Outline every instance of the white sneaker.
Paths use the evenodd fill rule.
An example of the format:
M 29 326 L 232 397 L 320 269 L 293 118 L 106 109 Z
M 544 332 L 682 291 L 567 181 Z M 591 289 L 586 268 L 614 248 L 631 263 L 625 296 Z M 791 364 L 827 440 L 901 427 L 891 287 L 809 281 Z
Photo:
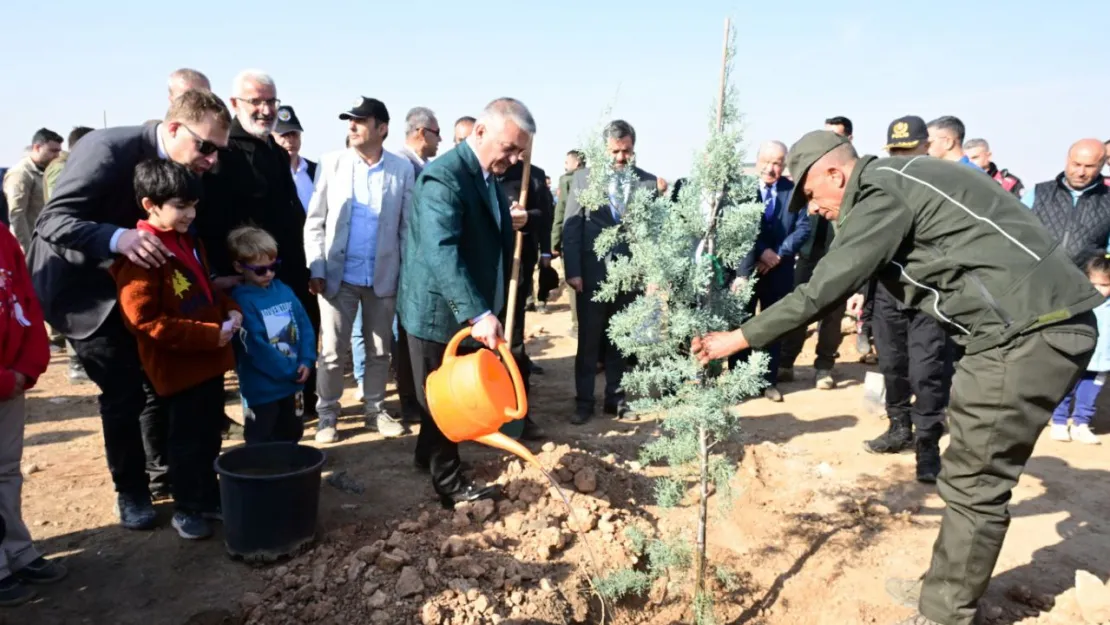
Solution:
M 362 384 L 358 384 L 355 395 L 356 402 L 364 402 L 365 396 L 363 386 Z
M 1072 426 L 1070 434 L 1072 440 L 1082 443 L 1092 445 L 1097 445 L 1102 444 L 1100 440 L 1090 429 L 1088 424 Z
M 317 443 L 328 444 L 335 443 L 338 439 L 338 434 L 334 418 L 327 418 L 321 417 L 319 421 L 315 435 L 315 440 Z
M 1070 442 L 1071 438 L 1067 424 L 1051 424 L 1051 437 L 1053 440 L 1065 442 Z
M 822 390 L 831 390 L 836 388 L 836 382 L 830 370 L 817 370 L 815 378 L 815 388 Z

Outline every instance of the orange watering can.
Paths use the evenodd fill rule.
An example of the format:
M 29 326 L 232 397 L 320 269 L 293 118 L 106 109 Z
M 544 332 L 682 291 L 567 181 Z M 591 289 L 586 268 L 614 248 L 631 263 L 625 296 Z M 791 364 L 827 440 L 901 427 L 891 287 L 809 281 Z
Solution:
M 428 375 L 425 390 L 429 412 L 444 435 L 453 442 L 474 441 L 510 452 L 542 468 L 537 460 L 525 447 L 499 431 L 504 424 L 523 418 L 528 410 L 526 395 L 519 370 L 506 342 L 502 341 L 497 347 L 497 354 L 485 348 L 467 355 L 458 356 L 457 351 L 462 341 L 471 335 L 471 328 L 463 328 L 451 339 L 446 348 L 440 368 Z

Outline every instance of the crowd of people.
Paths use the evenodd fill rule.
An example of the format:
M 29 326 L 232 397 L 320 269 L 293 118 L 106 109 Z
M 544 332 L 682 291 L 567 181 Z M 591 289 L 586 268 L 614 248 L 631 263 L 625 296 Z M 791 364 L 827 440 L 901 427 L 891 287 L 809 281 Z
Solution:
M 347 145 L 312 162 L 301 155 L 302 126 L 292 106 L 282 104 L 273 78 L 258 70 L 239 73 L 226 106 L 202 72 L 185 68 L 170 75 L 167 115 L 140 125 L 97 130 L 76 127 L 67 140 L 45 128 L 35 133 L 28 154 L 4 175 L 6 233 L 0 234 L 0 312 L 6 312 L 0 369 L 0 517 L 6 526 L 0 556 L 0 606 L 26 601 L 30 584 L 57 581 L 66 569 L 35 551 L 19 513 L 24 395 L 46 368 L 52 350 L 68 350 L 70 380 L 97 384 L 107 458 L 122 527 L 143 531 L 157 525 L 153 501 L 173 498 L 172 527 L 185 539 L 207 538 L 221 515 L 214 463 L 227 427 L 225 375 L 236 370 L 246 444 L 300 440 L 314 418 L 316 443 L 336 443 L 346 365 L 352 364 L 367 428 L 394 438 L 421 424 L 413 459 L 445 506 L 496 496 L 496 489 L 472 482 L 462 471 L 457 445 L 445 437 L 429 414 L 423 381 L 441 364 L 447 342 L 462 327 L 472 331 L 462 353 L 508 341 L 526 384 L 545 371 L 526 354 L 523 316 L 543 307 L 562 279 L 569 288 L 576 341 L 574 425 L 595 418 L 597 375 L 604 372 L 603 413 L 636 421 L 621 384 L 629 363 L 607 340 L 608 324 L 635 294 L 602 303 L 592 299 L 613 260 L 631 252 L 619 245 L 599 259 L 594 244 L 606 229 L 620 227 L 633 187 L 610 188 L 608 210 L 588 210 L 578 201 L 591 165 L 579 150 L 569 150 L 558 182 L 524 159 L 537 125 L 524 103 L 504 97 L 454 124 L 452 149 L 441 151 L 442 130 L 433 110 L 415 106 L 404 117 L 405 146 L 395 154 L 383 148 L 392 121 L 385 102 L 361 95 L 337 114 Z M 697 358 L 740 360 L 755 346 L 771 353 L 764 397 L 784 402 L 778 383 L 791 380 L 809 322 L 818 323 L 814 386 L 833 390 L 844 314 L 859 319 L 857 349 L 878 362 L 885 384 L 889 430 L 864 446 L 879 455 L 915 449 L 919 482 L 938 483 L 949 507 L 934 569 L 920 592 L 923 612 L 961 624 L 990 576 L 960 581 L 965 594 L 941 596 L 938 579 L 966 569 L 966 558 L 997 555 L 1006 499 L 1039 433 L 1051 416 L 1053 439 L 1098 444 L 1089 422 L 1110 361 L 1109 326 L 1095 343 L 1092 319 L 1110 325 L 1110 184 L 1102 174 L 1110 144 L 1087 138 L 1071 146 L 1061 175 L 1030 187 L 995 163 L 986 139 L 968 139 L 960 119 L 905 116 L 889 124 L 885 160 L 855 154 L 851 119 L 836 116 L 792 146 L 768 140 L 757 151 L 755 202 L 765 206 L 753 250 L 730 274 L 733 289 L 755 279 L 750 321 L 738 331 L 698 338 L 692 348 Z M 602 133 L 612 168 L 635 167 L 635 185 L 673 199 L 685 180 L 666 181 L 638 167 L 634 126 L 616 119 Z M 987 377 L 1009 384 L 1034 357 L 1058 368 L 1058 374 L 980 405 Z M 516 231 L 524 240 L 514 334 L 502 336 Z M 1024 413 L 1002 443 L 965 421 L 987 409 L 994 421 Z M 397 415 L 385 409 L 386 386 L 392 376 L 401 401 Z M 526 416 L 523 439 L 544 439 L 540 426 Z M 943 464 L 938 443 L 946 429 L 954 436 Z M 519 203 L 525 178 L 530 181 L 525 205 Z

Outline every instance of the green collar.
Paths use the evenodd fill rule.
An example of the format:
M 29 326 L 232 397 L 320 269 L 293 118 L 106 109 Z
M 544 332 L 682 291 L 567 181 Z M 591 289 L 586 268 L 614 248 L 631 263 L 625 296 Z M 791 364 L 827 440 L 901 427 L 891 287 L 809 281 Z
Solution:
M 860 180 L 862 173 L 877 157 L 872 155 L 866 155 L 859 158 L 846 186 L 839 213 L 836 224 L 838 228 L 842 226 L 852 209 L 858 201 L 861 193 L 861 187 Z

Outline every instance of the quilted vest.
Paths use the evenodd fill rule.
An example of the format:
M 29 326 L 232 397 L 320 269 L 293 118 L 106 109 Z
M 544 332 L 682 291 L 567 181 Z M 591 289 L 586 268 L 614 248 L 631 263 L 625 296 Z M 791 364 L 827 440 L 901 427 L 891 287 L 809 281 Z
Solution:
M 1100 179 L 1090 186 L 1073 205 L 1071 190 L 1065 185 L 1063 173 L 1054 180 L 1036 184 L 1033 211 L 1075 264 L 1082 268 L 1091 257 L 1100 254 L 1105 254 L 1110 236 L 1110 189 Z

